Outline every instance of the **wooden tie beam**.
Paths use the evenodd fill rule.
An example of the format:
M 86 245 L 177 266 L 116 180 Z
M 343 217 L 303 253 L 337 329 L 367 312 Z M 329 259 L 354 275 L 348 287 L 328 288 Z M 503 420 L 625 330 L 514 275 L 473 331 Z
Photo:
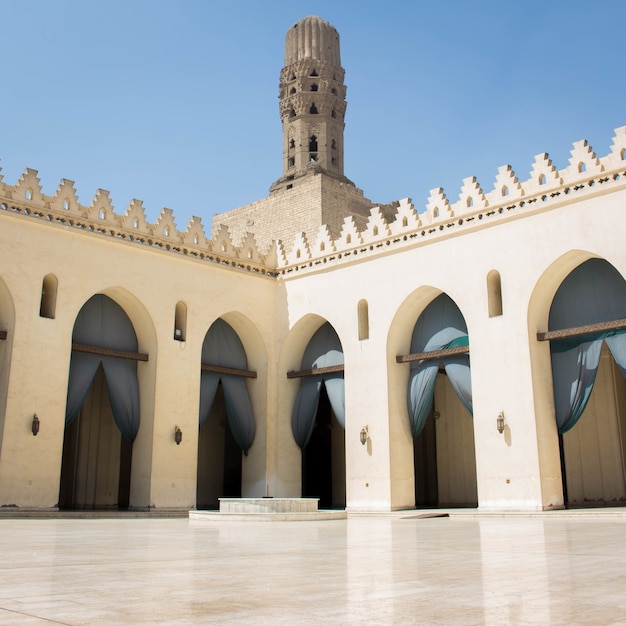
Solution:
M 253 371 L 237 369 L 214 365 L 206 364 L 202 363 L 201 366 L 201 370 L 204 371 L 222 374 L 232 375 L 237 376 L 249 378 L 257 378 L 257 372 Z
M 144 353 L 131 352 L 94 346 L 72 342 L 72 350 L 79 352 L 94 354 L 102 356 L 109 356 L 144 362 L 149 360 L 149 355 Z
M 559 330 L 543 332 L 537 332 L 537 341 L 546 341 L 555 340 L 614 330 L 621 330 L 626 328 L 626 318 L 622 318 L 616 320 Z
M 406 363 L 424 360 L 432 360 L 439 359 L 451 356 L 469 353 L 469 346 L 459 346 L 455 347 L 438 350 L 396 356 L 396 363 Z
M 317 375 L 321 375 L 325 374 L 332 373 L 344 372 L 344 365 L 343 364 L 339 365 L 331 366 L 319 368 L 315 368 L 307 370 L 293 371 L 287 372 L 287 378 L 291 379 L 296 378 L 308 377 Z

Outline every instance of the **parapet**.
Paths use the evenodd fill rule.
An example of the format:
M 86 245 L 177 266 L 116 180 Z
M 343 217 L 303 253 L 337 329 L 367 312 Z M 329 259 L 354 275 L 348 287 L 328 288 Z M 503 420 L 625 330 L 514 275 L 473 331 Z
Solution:
M 599 159 L 585 140 L 574 142 L 568 166 L 558 171 L 546 153 L 537 154 L 532 165 L 529 178 L 522 183 L 508 164 L 498 168 L 493 189 L 486 194 L 474 176 L 464 179 L 457 202 L 451 202 L 442 188 L 432 189 L 424 209 L 418 212 L 410 197 L 388 205 L 373 206 L 366 217 L 352 215 L 346 206 L 338 237 L 328 225 L 320 225 L 315 232 L 297 233 L 287 248 L 284 241 L 275 241 L 261 251 L 252 232 L 239 237 L 235 246 L 227 225 L 214 223 L 212 237 L 207 240 L 200 217 L 191 217 L 184 232 L 177 229 L 172 210 L 163 207 L 155 224 L 148 223 L 141 200 L 132 200 L 123 215 L 115 214 L 108 191 L 98 190 L 89 206 L 79 204 L 73 181 L 62 179 L 53 196 L 43 195 L 37 170 L 27 169 L 14 186 L 4 183 L 0 172 L 0 212 L 36 219 L 54 226 L 70 227 L 117 241 L 143 246 L 201 261 L 218 263 L 234 270 L 252 272 L 271 278 L 292 275 L 376 255 L 435 242 L 442 238 L 464 234 L 476 229 L 558 207 L 570 202 L 619 189 L 626 189 L 626 125 L 616 129 L 610 152 Z

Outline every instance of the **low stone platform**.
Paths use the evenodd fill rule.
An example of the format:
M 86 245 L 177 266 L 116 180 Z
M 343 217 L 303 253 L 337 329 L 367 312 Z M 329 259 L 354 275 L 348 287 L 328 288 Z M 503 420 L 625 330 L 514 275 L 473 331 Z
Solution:
M 318 510 L 319 499 L 315 498 L 219 498 L 219 511 L 189 510 L 189 520 L 220 521 L 228 520 L 233 521 L 312 521 L 346 519 L 348 514 L 343 510 Z

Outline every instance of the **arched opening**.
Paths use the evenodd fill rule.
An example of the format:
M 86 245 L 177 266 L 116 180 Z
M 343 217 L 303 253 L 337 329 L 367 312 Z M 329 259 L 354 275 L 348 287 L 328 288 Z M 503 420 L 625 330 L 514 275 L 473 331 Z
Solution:
M 56 277 L 52 274 L 48 274 L 43 278 L 40 306 L 40 317 L 54 319 L 55 315 L 58 282 Z
M 311 114 L 318 114 L 318 110 L 315 104 L 316 103 L 312 103 L 310 107 L 309 112 Z
M 550 341 L 550 348 L 555 412 L 559 436 L 564 502 L 567 507 L 626 504 L 626 475 L 624 463 L 626 456 L 626 332 L 624 320 L 626 316 L 626 282 L 617 270 L 605 260 L 594 258 L 584 262 L 571 271 L 558 288 L 551 305 L 547 333 L 542 338 Z
M 468 336 L 465 321 L 456 304 L 445 294 L 441 294 L 428 305 L 418 319 L 412 334 L 410 354 L 400 359 L 410 363 L 408 390 L 408 409 L 411 432 L 414 440 L 414 466 L 416 507 L 448 506 L 477 506 L 477 486 Z
M 72 337 L 72 352 L 69 374 L 59 499 L 59 508 L 86 509 L 123 509 L 129 506 L 132 459 L 132 445 L 139 429 L 139 389 L 137 373 L 138 362 L 147 360 L 147 355 L 139 354 L 136 334 L 130 319 L 118 304 L 104 294 L 97 294 L 87 301 L 77 316 Z
M 345 401 L 343 367 L 343 353 L 340 341 L 333 327 L 327 321 L 314 334 L 305 350 L 300 371 L 291 373 L 289 377 L 301 377 L 301 382 L 292 413 L 292 430 L 294 438 L 302 452 L 302 497 L 320 498 L 319 508 L 345 508 L 346 500 L 345 477 Z
M 242 468 L 243 456 L 247 454 L 254 440 L 256 431 L 251 402 L 245 379 L 255 377 L 256 373 L 248 371 L 247 354 L 235 330 L 222 319 L 218 319 L 210 327 L 203 342 L 201 372 L 196 507 L 206 509 L 215 509 L 219 507 L 219 497 L 242 497 Z

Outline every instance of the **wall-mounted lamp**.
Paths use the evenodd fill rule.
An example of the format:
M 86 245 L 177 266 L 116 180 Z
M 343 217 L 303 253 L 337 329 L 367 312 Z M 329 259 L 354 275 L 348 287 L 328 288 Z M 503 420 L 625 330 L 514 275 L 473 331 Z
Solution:
M 40 427 L 40 420 L 36 414 L 34 414 L 33 417 L 32 421 L 31 430 L 34 437 L 38 434 Z
M 361 429 L 360 434 L 360 441 L 362 445 L 365 445 L 369 436 L 369 432 L 367 424 L 366 426 L 365 426 Z
M 180 445 L 180 444 L 182 440 L 182 430 L 177 426 L 175 426 L 174 438 L 176 445 Z
M 501 435 L 504 431 L 506 424 L 506 422 L 503 411 L 500 411 L 497 417 L 497 430 Z

